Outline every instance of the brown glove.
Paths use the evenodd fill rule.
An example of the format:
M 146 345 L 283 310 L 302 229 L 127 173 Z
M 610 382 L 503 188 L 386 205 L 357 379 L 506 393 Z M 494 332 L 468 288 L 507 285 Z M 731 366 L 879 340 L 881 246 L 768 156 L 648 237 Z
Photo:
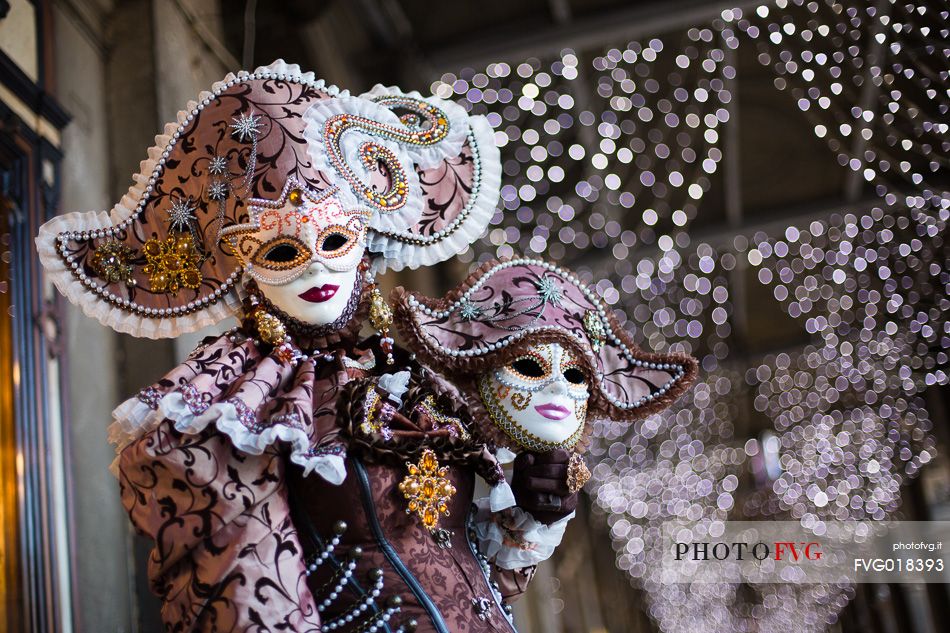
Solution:
M 512 489 L 519 508 L 529 512 L 537 521 L 549 525 L 568 515 L 577 508 L 577 494 L 569 491 L 567 481 L 568 464 L 571 454 L 565 449 L 557 449 L 548 453 L 538 453 L 524 452 L 518 455 L 513 465 Z

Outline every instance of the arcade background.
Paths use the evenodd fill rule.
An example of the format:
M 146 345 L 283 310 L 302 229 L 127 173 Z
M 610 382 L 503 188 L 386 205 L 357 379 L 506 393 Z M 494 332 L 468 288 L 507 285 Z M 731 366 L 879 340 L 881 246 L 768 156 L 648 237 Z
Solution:
M 536 254 L 576 269 L 623 316 L 638 339 L 651 349 L 688 351 L 701 359 L 701 380 L 671 411 L 632 425 L 600 425 L 591 452 L 594 476 L 560 551 L 544 566 L 515 612 L 523 632 L 853 631 L 926 633 L 944 630 L 950 619 L 947 585 L 663 586 L 655 581 L 655 542 L 661 522 L 676 517 L 786 520 L 877 519 L 950 520 L 950 427 L 948 423 L 948 179 L 949 6 L 937 0 L 781 0 L 770 2 L 571 0 L 443 2 L 416 0 L 291 1 L 221 0 L 0 0 L 0 593 L 0 628 L 11 631 L 161 631 L 144 573 L 147 544 L 132 533 L 107 466 L 113 457 L 104 433 L 113 407 L 186 356 L 196 340 L 142 341 L 108 331 L 50 292 L 38 268 L 31 236 L 40 222 L 58 212 L 109 208 L 126 189 L 153 136 L 184 104 L 227 72 L 283 58 L 357 94 L 379 81 L 454 99 L 490 118 L 505 163 L 502 202 L 486 236 L 454 263 L 386 279 L 437 295 L 462 278 L 472 264 L 497 255 Z

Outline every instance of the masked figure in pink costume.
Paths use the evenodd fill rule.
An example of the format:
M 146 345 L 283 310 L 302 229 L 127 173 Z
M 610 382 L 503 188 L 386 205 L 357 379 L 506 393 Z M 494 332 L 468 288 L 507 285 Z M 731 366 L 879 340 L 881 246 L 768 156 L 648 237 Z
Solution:
M 457 254 L 482 234 L 497 204 L 500 163 L 487 122 L 450 103 L 380 86 L 360 97 L 348 95 L 281 61 L 248 74 L 230 75 L 189 105 L 157 139 L 127 195 L 108 213 L 68 213 L 45 224 L 36 240 L 42 263 L 59 290 L 104 325 L 135 336 L 169 339 L 236 316 L 240 326 L 204 340 L 185 362 L 117 408 L 110 434 L 118 453 L 113 469 L 120 481 L 122 500 L 135 526 L 156 542 L 148 562 L 152 589 L 163 599 L 163 620 L 168 631 L 511 631 L 512 626 L 501 600 L 519 595 L 531 574 L 533 559 L 497 564 L 505 552 L 480 553 L 479 526 L 516 513 L 516 499 L 493 452 L 485 448 L 483 411 L 461 405 L 451 384 L 395 346 L 389 332 L 394 316 L 374 284 L 375 273 L 434 264 Z M 570 499 L 535 484 L 529 464 L 515 474 L 517 494 L 529 505 L 540 496 Z M 475 522 L 470 509 L 476 473 L 491 487 Z M 365 319 L 379 335 L 359 341 Z
M 478 423 L 475 433 L 502 462 L 514 459 L 514 493 L 518 505 L 500 510 L 490 499 L 480 499 L 471 524 L 472 538 L 502 576 L 536 564 L 553 554 L 576 507 L 576 493 L 591 476 L 582 458 L 594 420 L 632 421 L 663 410 L 691 385 L 697 372 L 696 360 L 684 354 L 652 354 L 641 351 L 598 297 L 571 272 L 541 260 L 515 259 L 487 262 L 442 300 L 434 300 L 398 288 L 393 294 L 395 321 L 408 347 L 427 365 L 453 382 L 460 405 Z
M 347 382 L 395 372 L 386 306 L 371 280 L 376 272 L 429 265 L 452 256 L 481 235 L 497 203 L 500 164 L 489 125 L 453 104 L 379 86 L 362 97 L 351 96 L 279 61 L 250 73 L 232 74 L 190 103 L 156 140 L 126 196 L 110 212 L 65 214 L 44 225 L 36 241 L 42 262 L 59 290 L 93 317 L 118 331 L 149 338 L 171 338 L 238 315 L 241 326 L 202 343 L 181 366 L 116 409 L 111 435 L 119 451 L 113 468 L 133 524 L 156 541 L 148 565 L 153 588 L 162 599 L 167 630 L 398 630 L 415 618 L 426 629 L 431 603 L 397 561 L 375 557 L 379 542 L 354 521 L 344 530 L 342 510 L 360 506 L 360 498 L 318 498 L 320 489 L 337 491 L 350 472 L 345 460 L 349 441 L 336 399 Z M 310 506 L 316 519 L 341 511 L 321 534 L 305 530 Z M 357 341 L 366 314 L 381 333 L 370 347 Z M 468 555 L 466 572 L 489 591 L 475 556 Z M 492 460 L 468 449 L 464 456 L 484 463 L 480 470 L 493 477 Z M 317 581 L 316 568 L 333 570 L 336 580 L 327 587 Z M 295 502 L 290 481 L 311 494 Z M 427 425 L 426 411 L 411 415 L 414 424 Z M 412 394 L 425 390 L 416 375 Z M 409 385 L 391 380 L 394 393 Z M 370 546 L 357 562 L 361 541 Z

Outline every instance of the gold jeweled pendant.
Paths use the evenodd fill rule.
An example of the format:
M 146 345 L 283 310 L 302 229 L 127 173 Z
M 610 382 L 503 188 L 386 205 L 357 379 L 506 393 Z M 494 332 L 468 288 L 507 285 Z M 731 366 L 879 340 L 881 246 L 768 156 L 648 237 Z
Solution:
M 573 453 L 570 458 L 568 467 L 567 478 L 568 489 L 572 494 L 577 492 L 591 479 L 591 474 L 582 457 L 578 453 Z
M 425 449 L 417 465 L 407 461 L 408 474 L 398 486 L 408 503 L 406 510 L 407 514 L 415 513 L 419 518 L 423 526 L 431 532 L 437 530 L 441 515 L 449 516 L 447 504 L 456 491 L 455 487 L 446 477 L 449 467 L 441 467 L 432 449 Z
M 601 319 L 595 311 L 590 310 L 584 313 L 583 321 L 583 325 L 590 340 L 593 351 L 597 353 L 606 341 L 607 333 L 606 329 Z

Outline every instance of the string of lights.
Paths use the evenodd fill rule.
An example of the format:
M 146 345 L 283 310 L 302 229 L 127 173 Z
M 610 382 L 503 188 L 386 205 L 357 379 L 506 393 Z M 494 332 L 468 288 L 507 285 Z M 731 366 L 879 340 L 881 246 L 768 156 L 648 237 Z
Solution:
M 656 38 L 605 51 L 584 64 L 575 51 L 565 50 L 554 60 L 529 59 L 519 64 L 495 63 L 478 73 L 471 68 L 445 75 L 431 86 L 436 96 L 454 97 L 473 112 L 485 114 L 496 130 L 496 142 L 503 148 L 505 181 L 501 193 L 504 210 L 494 216 L 491 229 L 477 252 L 480 260 L 515 252 L 544 254 L 557 261 L 573 262 L 590 248 L 609 249 L 616 263 L 625 261 L 633 248 L 645 244 L 671 250 L 696 210 L 722 156 L 717 129 L 729 119 L 724 105 L 731 97 L 723 82 L 736 71 L 726 61 L 719 35 L 708 29 L 692 29 L 681 38 Z M 614 292 L 604 296 L 611 303 L 618 302 Z
M 875 3 L 862 2 L 779 0 L 772 6 L 762 5 L 747 19 L 738 19 L 738 28 L 759 48 L 758 62 L 775 70 L 775 87 L 790 92 L 800 109 L 811 119 L 815 135 L 825 139 L 841 165 L 874 185 L 875 193 L 888 205 L 903 204 L 914 218 L 928 227 L 927 236 L 943 232 L 950 210 L 945 172 L 950 143 L 946 118 L 950 104 L 946 90 L 950 52 L 947 24 L 948 12 L 944 2 L 901 3 L 897 0 Z

